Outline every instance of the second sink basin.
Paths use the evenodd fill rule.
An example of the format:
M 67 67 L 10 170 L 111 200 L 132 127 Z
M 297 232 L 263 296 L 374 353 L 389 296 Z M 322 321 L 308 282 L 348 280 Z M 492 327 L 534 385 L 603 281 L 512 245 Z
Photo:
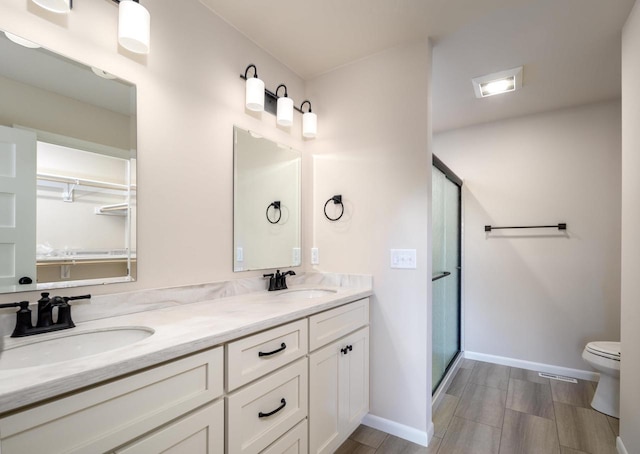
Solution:
M 62 335 L 56 337 L 38 340 L 26 344 L 8 348 L 0 352 L 0 370 L 17 369 L 49 364 L 76 359 L 116 349 L 130 345 L 151 336 L 155 330 L 145 327 L 116 327 L 106 329 L 77 332 L 66 332 Z
M 297 299 L 310 299 L 317 298 L 337 293 L 336 290 L 326 289 L 291 289 L 285 291 L 277 296 L 280 298 Z

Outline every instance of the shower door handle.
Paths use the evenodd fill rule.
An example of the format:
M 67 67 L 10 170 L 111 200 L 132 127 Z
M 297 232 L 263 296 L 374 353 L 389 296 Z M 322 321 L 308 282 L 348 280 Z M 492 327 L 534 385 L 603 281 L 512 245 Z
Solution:
M 452 273 L 446 271 L 432 277 L 432 282 L 433 282 L 448 276 Z

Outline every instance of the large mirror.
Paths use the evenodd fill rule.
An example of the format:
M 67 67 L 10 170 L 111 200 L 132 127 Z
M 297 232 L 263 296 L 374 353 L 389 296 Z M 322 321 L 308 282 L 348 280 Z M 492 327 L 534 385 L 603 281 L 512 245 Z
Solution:
M 136 277 L 136 86 L 100 69 L 90 67 L 64 57 L 14 35 L 0 31 L 0 243 L 0 292 L 4 293 L 130 281 Z
M 300 226 L 300 191 L 301 155 L 299 151 L 264 138 L 253 132 L 234 127 L 234 251 L 233 266 L 235 271 L 259 270 L 297 266 L 301 265 Z

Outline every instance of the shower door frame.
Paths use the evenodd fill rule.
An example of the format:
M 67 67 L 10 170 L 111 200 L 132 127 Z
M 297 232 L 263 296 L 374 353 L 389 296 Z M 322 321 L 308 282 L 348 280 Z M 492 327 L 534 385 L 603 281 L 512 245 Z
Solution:
M 463 185 L 463 180 L 459 177 L 441 160 L 434 154 L 432 154 L 432 165 L 443 173 L 447 179 L 456 185 L 459 189 L 458 196 L 458 255 L 457 259 L 459 268 L 458 281 L 458 352 L 449 363 L 445 369 L 444 373 L 437 386 L 432 392 L 432 398 L 437 399 L 440 390 L 451 381 L 454 371 L 458 368 L 463 356 L 464 350 L 464 337 L 462 328 L 464 319 L 463 308 L 464 291 L 463 286 L 463 275 L 464 271 L 463 262 L 463 234 L 464 230 L 463 209 L 463 199 L 462 195 Z

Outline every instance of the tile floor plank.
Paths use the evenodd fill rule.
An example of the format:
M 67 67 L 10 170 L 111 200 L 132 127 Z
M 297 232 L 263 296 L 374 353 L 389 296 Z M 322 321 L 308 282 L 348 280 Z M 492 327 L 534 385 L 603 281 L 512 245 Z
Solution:
M 556 402 L 554 403 L 559 439 L 561 445 L 574 449 L 591 453 L 604 454 L 617 454 L 615 436 L 607 420 L 606 416 L 594 410 L 576 406 Z
M 351 439 L 347 439 L 335 452 L 335 454 L 373 454 L 377 451 L 374 448 L 367 446 L 361 444 Z
M 555 419 L 554 414 L 553 402 L 550 384 L 537 383 L 515 379 L 511 378 L 509 382 L 509 387 L 507 397 L 506 408 L 517 411 L 549 419 Z
M 387 433 L 369 427 L 364 425 L 360 425 L 353 433 L 349 438 L 352 440 L 364 445 L 371 447 L 377 450 L 383 442 L 384 442 L 388 435 Z
M 464 358 L 461 363 L 460 367 L 466 369 L 473 369 L 474 367 L 478 362 L 478 361 L 473 360 L 465 358 Z
M 498 454 L 501 430 L 498 428 L 482 424 L 456 417 L 454 417 L 445 436 L 440 445 L 439 454 Z
M 389 435 L 375 453 L 380 454 L 435 454 L 439 447 L 439 438 L 433 438 L 429 447 L 421 446 L 391 435 Z
M 591 382 L 579 379 L 577 384 L 570 383 L 557 380 L 550 380 L 553 399 L 554 401 L 575 406 L 579 406 L 585 408 L 591 408 L 591 401 L 595 392 L 595 390 Z
M 465 387 L 469 381 L 469 379 L 472 373 L 472 369 L 459 368 L 456 372 L 449 386 L 446 391 L 446 394 L 452 395 L 457 397 L 461 397 Z
M 619 426 L 620 422 L 619 419 L 612 417 L 607 415 L 607 418 L 613 431 L 616 436 L 620 436 Z
M 544 378 L 539 376 L 539 372 L 530 370 L 528 370 L 514 367 L 510 367 L 510 378 L 533 382 L 536 383 L 547 384 L 551 383 L 549 378 Z
M 455 412 L 455 416 L 500 428 L 502 427 L 507 395 L 507 391 L 496 388 L 469 383 L 467 386 Z
M 505 413 L 505 418 L 503 427 L 499 454 L 560 454 L 560 449 L 555 422 L 552 420 L 507 409 Z
M 433 414 L 434 432 L 435 437 L 443 438 L 446 432 L 448 426 L 453 416 L 459 401 L 459 398 L 448 394 L 443 394 L 442 399 L 436 408 Z
M 561 447 L 561 454 L 590 454 L 583 451 L 574 450 L 574 449 L 562 446 Z
M 510 367 L 506 366 L 482 362 L 478 362 L 474 367 L 469 381 L 476 384 L 501 389 L 506 391 L 508 388 L 508 384 L 510 372 Z

